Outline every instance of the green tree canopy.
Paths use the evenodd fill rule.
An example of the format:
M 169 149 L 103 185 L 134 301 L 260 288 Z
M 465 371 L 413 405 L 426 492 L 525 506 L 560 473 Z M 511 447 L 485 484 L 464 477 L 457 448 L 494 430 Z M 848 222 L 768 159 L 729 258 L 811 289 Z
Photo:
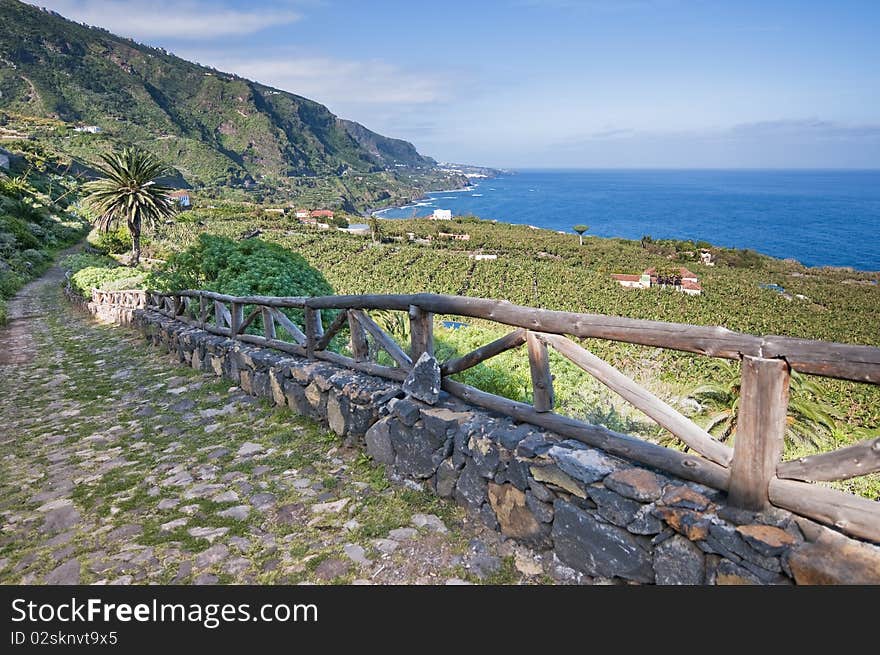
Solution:
M 582 224 L 574 225 L 572 229 L 576 232 L 579 236 L 580 245 L 583 245 L 583 234 L 589 230 L 589 226 Z

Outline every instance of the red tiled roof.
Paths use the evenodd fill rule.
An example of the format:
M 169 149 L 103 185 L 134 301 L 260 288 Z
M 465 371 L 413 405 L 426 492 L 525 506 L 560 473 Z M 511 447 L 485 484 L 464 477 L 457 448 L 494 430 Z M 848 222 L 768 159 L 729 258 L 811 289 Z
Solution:
M 700 284 L 696 282 L 692 282 L 687 280 L 683 280 L 680 286 L 684 289 L 701 291 L 702 289 Z
M 612 274 L 611 277 L 616 280 L 621 281 L 638 282 L 642 277 L 638 275 L 622 274 Z
M 310 213 L 312 217 L 333 217 L 333 212 L 329 210 L 314 210 Z
M 179 198 L 184 197 L 188 197 L 189 195 L 188 191 L 184 190 L 176 190 L 168 194 L 170 197 Z

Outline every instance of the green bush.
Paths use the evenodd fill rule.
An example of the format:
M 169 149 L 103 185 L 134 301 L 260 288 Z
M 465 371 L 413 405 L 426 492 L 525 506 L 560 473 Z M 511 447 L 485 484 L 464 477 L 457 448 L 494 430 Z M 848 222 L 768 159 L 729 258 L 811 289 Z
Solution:
M 85 268 L 92 267 L 113 268 L 118 266 L 117 262 L 111 258 L 97 254 L 80 252 L 75 254 L 69 255 L 61 260 L 60 266 L 71 273 L 75 273 Z
M 194 245 L 185 251 L 171 256 L 163 269 L 151 272 L 146 281 L 147 288 L 162 290 L 203 289 L 236 296 L 258 295 L 269 296 L 312 296 L 333 295 L 333 290 L 320 271 L 310 266 L 301 255 L 275 244 L 256 239 L 247 239 L 237 242 L 227 238 L 202 234 Z M 285 314 L 294 321 L 302 321 L 302 312 L 298 310 L 285 310 Z M 328 322 L 334 319 L 336 312 L 323 312 L 323 321 Z M 260 324 L 259 320 L 250 329 L 257 330 Z
M 91 266 L 79 270 L 70 276 L 71 286 L 79 295 L 85 298 L 91 298 L 91 289 L 96 288 L 104 290 L 116 290 L 138 288 L 142 287 L 145 275 L 143 271 L 121 266 L 113 268 L 97 267 Z
M 20 275 L 13 271 L 0 272 L 0 298 L 10 298 L 24 283 L 24 279 Z
M 308 264 L 302 256 L 275 244 L 256 239 L 248 239 L 237 242 L 227 238 L 203 234 L 192 247 L 171 257 L 163 269 L 151 273 L 147 283 L 158 290 L 205 289 L 232 295 L 301 296 L 331 295 L 334 291 L 322 274 Z
M 99 230 L 93 230 L 88 237 L 88 241 L 93 247 L 102 252 L 110 254 L 121 254 L 129 252 L 132 246 L 130 231 L 124 225 L 120 228 L 106 232 Z

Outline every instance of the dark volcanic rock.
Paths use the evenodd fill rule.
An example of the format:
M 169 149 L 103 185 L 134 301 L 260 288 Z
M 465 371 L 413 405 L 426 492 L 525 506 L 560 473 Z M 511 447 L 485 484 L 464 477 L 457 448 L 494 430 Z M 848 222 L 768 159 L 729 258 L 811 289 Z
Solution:
M 367 452 L 373 459 L 376 463 L 385 464 L 393 464 L 395 459 L 395 454 L 390 435 L 389 421 L 386 418 L 374 424 L 365 434 L 365 440 Z
M 562 471 L 573 478 L 587 484 L 599 481 L 616 469 L 617 462 L 609 456 L 595 449 L 571 449 L 559 446 L 554 446 L 549 451 L 549 455 Z
M 591 487 L 587 490 L 590 497 L 596 504 L 600 515 L 613 524 L 624 527 L 633 521 L 637 513 L 642 509 L 642 504 L 624 497 L 617 493 L 604 488 L 596 487 Z
M 705 567 L 704 554 L 699 548 L 686 538 L 680 535 L 676 535 L 656 546 L 654 553 L 654 568 L 657 584 L 670 585 L 694 585 L 703 584 L 705 577 Z
M 420 417 L 420 409 L 417 403 L 409 399 L 405 399 L 394 402 L 393 409 L 393 413 L 406 427 L 413 427 Z
M 424 352 L 414 364 L 403 384 L 402 389 L 408 395 L 431 405 L 435 404 L 438 400 L 440 395 L 440 366 L 434 357 Z
M 599 522 L 586 512 L 565 501 L 559 500 L 554 504 L 555 516 L 553 524 L 552 537 L 558 557 L 568 566 L 592 576 L 619 577 L 641 582 L 654 582 L 654 573 L 651 557 L 634 535 L 619 527 Z
M 444 442 L 437 443 L 436 439 L 431 437 L 424 428 L 411 427 L 407 429 L 396 421 L 391 421 L 389 427 L 389 436 L 395 455 L 395 466 L 399 472 L 421 478 L 428 478 L 433 476 L 441 462 L 445 459 L 448 454 Z
M 455 492 L 455 497 L 458 502 L 468 507 L 474 511 L 477 511 L 487 499 L 487 481 L 481 476 L 477 467 L 472 460 L 468 460 L 458 479 Z
M 438 495 L 445 498 L 451 497 L 454 493 L 456 484 L 459 476 L 459 470 L 455 468 L 451 458 L 446 458 L 438 467 L 435 480 L 435 490 Z

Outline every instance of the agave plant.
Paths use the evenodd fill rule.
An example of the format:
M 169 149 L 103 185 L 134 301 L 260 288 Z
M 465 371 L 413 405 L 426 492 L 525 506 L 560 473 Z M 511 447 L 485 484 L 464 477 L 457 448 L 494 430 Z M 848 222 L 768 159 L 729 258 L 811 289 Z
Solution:
M 85 199 L 86 205 L 97 215 L 96 226 L 106 232 L 125 221 L 131 235 L 132 245 L 131 265 L 136 266 L 139 262 L 141 250 L 140 241 L 142 226 L 154 228 L 157 221 L 168 218 L 176 212 L 168 195 L 172 190 L 157 183 L 157 179 L 168 173 L 168 168 L 152 154 L 134 147 L 126 147 L 121 152 L 102 155 L 102 164 L 97 166 L 103 177 L 88 183 L 83 187 L 89 194 Z
M 792 372 L 787 420 L 786 439 L 795 444 L 810 444 L 814 446 L 825 444 L 831 439 L 840 417 L 834 408 L 821 400 L 823 393 L 817 384 L 797 372 Z M 738 366 L 730 363 L 723 363 L 714 381 L 702 384 L 690 390 L 688 396 L 700 401 L 712 411 L 705 426 L 706 431 L 724 441 L 734 437 L 737 430 L 741 392 L 741 374 Z

